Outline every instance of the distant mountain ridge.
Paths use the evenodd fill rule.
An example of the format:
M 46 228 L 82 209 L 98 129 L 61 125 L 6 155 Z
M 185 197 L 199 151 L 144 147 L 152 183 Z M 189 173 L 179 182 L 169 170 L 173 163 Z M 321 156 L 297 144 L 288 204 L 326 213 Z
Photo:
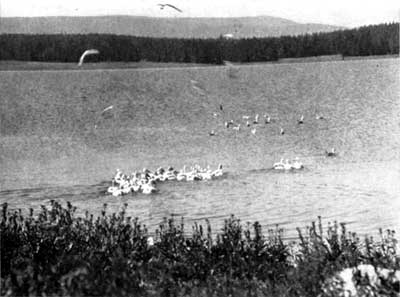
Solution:
M 162 18 L 138 16 L 116 15 L 114 16 L 78 16 L 74 17 L 68 16 L 46 17 L 8 17 L 0 19 L 0 34 L 8 33 L 13 34 L 85 34 L 94 33 L 159 37 L 198 38 L 215 38 L 226 34 L 231 35 L 235 38 L 263 37 L 289 35 L 295 35 L 318 32 L 327 32 L 344 28 L 342 27 L 312 23 L 304 24 L 281 18 L 268 16 L 248 17 L 222 18 Z

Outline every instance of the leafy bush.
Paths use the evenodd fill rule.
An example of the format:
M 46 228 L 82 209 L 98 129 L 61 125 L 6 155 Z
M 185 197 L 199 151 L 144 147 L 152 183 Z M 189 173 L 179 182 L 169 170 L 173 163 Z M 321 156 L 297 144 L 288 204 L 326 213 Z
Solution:
M 363 242 L 353 234 L 347 233 L 345 225 L 328 226 L 327 235 L 323 233 L 320 217 L 317 226 L 314 222 L 305 235 L 299 230 L 299 242 L 293 245 L 282 240 L 282 229 L 269 230 L 268 235 L 264 236 L 259 222 L 244 227 L 239 220 L 233 216 L 226 220 L 222 230 L 214 237 L 208 221 L 205 227 L 194 223 L 191 235 L 185 234 L 183 219 L 178 223 L 172 218 L 164 220 L 157 230 L 154 238 L 150 237 L 146 227 L 136 219 L 126 216 L 126 203 L 119 213 L 107 214 L 105 204 L 101 215 L 96 218 L 88 213 L 83 217 L 75 216 L 76 208 L 69 203 L 64 207 L 52 200 L 49 206 L 44 206 L 36 216 L 31 209 L 26 217 L 19 211 L 8 210 L 7 203 L 3 205 L 0 227 L 1 233 L 1 296 L 123 296 L 128 295 L 147 296 L 316 296 L 329 293 L 335 296 L 335 288 L 327 291 L 326 280 L 341 270 L 361 264 L 371 264 L 376 267 L 398 270 L 400 265 L 393 233 L 382 234 L 381 241 L 377 243 L 368 238 Z M 383 283 L 376 291 L 394 297 L 397 286 Z

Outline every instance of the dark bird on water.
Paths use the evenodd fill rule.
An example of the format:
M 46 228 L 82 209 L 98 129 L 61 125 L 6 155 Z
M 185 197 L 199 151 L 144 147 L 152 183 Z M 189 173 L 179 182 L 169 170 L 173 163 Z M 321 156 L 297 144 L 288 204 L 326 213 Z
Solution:
M 169 7 L 176 10 L 177 11 L 182 13 L 183 11 L 175 6 L 167 3 L 165 4 L 158 4 L 159 7 L 160 5 L 160 9 L 164 9 L 165 7 Z

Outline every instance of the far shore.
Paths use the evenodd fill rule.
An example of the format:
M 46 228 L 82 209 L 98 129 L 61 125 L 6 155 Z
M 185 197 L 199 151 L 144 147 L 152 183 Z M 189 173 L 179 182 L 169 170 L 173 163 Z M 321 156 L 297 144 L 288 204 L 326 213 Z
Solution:
M 318 56 L 294 58 L 284 58 L 277 61 L 262 62 L 242 63 L 228 62 L 224 65 L 188 63 L 182 63 L 172 62 L 170 63 L 142 61 L 138 62 L 109 62 L 85 63 L 82 67 L 78 67 L 76 63 L 50 62 L 24 61 L 5 60 L 0 62 L 0 71 L 29 71 L 52 70 L 82 70 L 133 69 L 170 68 L 214 67 L 219 66 L 235 66 L 248 65 L 271 64 L 303 63 L 316 62 L 359 60 L 399 58 L 399 55 L 360 56 L 351 56 L 332 55 L 328 56 Z

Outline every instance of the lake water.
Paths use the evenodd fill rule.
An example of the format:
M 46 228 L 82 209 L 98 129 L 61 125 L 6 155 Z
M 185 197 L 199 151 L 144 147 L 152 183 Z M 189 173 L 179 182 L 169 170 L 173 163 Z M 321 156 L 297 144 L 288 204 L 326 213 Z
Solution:
M 220 67 L 90 71 L 30 71 L 0 72 L 1 132 L 0 203 L 7 202 L 14 208 L 37 208 L 51 199 L 70 201 L 82 211 L 87 210 L 97 214 L 106 202 L 112 212 L 118 210 L 124 202 L 128 202 L 128 212 L 153 229 L 167 216 L 183 216 L 188 224 L 209 218 L 215 229 L 219 229 L 225 219 L 234 214 L 244 222 L 259 221 L 265 230 L 278 224 L 285 229 L 285 236 L 289 238 L 296 236 L 295 227 L 304 227 L 321 215 L 324 223 L 335 220 L 347 223 L 349 229 L 360 234 L 376 234 L 379 227 L 400 230 L 400 108 L 399 59 L 368 60 L 240 66 L 233 68 Z M 117 167 L 128 173 L 140 169 L 172 166 L 178 168 L 195 164 L 215 166 L 222 163 L 227 174 L 222 178 L 205 182 L 169 182 L 157 185 L 161 192 L 153 195 L 134 194 L 117 198 L 104 194 Z M 297 172 L 277 172 L 271 169 L 273 162 L 298 156 L 306 168 Z M 271 115 L 273 123 L 246 127 L 242 115 L 254 117 L 255 113 Z M 241 123 L 242 129 L 238 132 L 224 128 L 224 121 L 231 119 Z M 336 147 L 338 157 L 326 158 L 324 151 Z M 109 105 L 115 106 L 106 116 L 100 112 Z M 304 125 L 297 125 L 297 119 L 304 114 Z M 208 131 L 215 129 L 217 136 L 209 137 Z M 322 121 L 315 118 L 317 114 L 326 117 Z M 255 126 L 257 130 L 255 136 L 249 131 Z M 278 134 L 281 127 L 285 129 L 285 135 Z M 218 111 L 221 103 L 224 111 Z

